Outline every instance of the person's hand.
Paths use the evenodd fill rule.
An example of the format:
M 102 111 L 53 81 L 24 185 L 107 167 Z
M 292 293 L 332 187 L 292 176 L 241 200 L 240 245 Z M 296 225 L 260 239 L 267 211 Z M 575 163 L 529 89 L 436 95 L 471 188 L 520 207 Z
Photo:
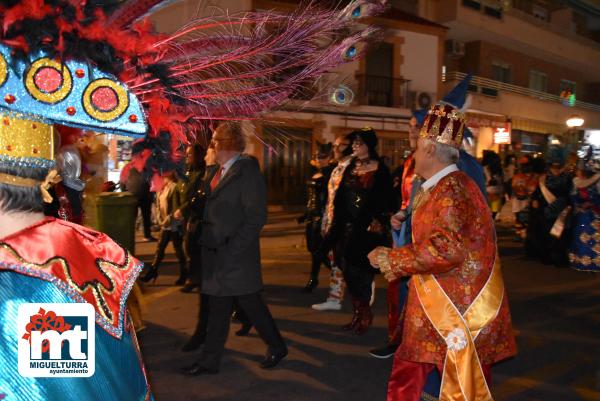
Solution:
M 380 268 L 378 259 L 379 251 L 381 247 L 377 247 L 368 254 L 369 263 L 370 263 L 372 267 L 379 270 Z
M 189 221 L 186 225 L 186 230 L 187 232 L 191 232 L 192 230 L 192 225 Z
M 183 215 L 180 209 L 178 209 L 174 212 L 173 217 L 177 220 L 181 220 L 183 219 Z
M 383 226 L 378 220 L 374 219 L 373 219 L 367 230 L 368 231 L 370 232 L 379 234 L 383 232 L 384 229 Z
M 399 212 L 391 216 L 390 222 L 393 229 L 396 230 L 400 230 L 403 222 L 407 219 L 407 214 L 405 210 L 400 210 Z
M 381 272 L 388 281 L 394 281 L 398 278 L 391 269 L 390 263 L 388 258 L 390 249 L 385 247 L 380 246 L 376 248 L 368 254 L 368 258 L 371 265 L 376 269 L 380 270 Z

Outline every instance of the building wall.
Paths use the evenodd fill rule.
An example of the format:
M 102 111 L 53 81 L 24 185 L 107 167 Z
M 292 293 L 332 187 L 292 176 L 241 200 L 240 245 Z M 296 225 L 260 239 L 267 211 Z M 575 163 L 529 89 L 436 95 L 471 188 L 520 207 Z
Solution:
M 438 85 L 441 69 L 442 60 L 439 60 L 438 36 L 414 32 L 402 31 L 398 34 L 405 39 L 402 47 L 403 63 L 400 68 L 402 77 L 411 81 L 409 85 L 411 91 L 426 92 L 436 95 L 438 91 Z
M 570 29 L 560 25 L 538 20 L 522 11 L 508 9 L 504 11 L 500 19 L 487 16 L 482 12 L 463 6 L 461 0 L 422 0 L 422 17 L 431 19 L 450 28 L 448 37 L 468 42 L 477 39 L 489 42 L 501 44 L 507 48 L 516 49 L 521 53 L 534 55 L 542 60 L 551 60 L 555 63 L 583 73 L 600 81 L 600 70 L 596 67 L 600 61 L 600 44 L 582 36 L 577 35 L 574 28 Z M 484 1 L 479 2 L 483 4 L 488 4 Z
M 196 17 L 205 17 L 214 14 L 223 14 L 226 12 L 233 13 L 252 9 L 252 0 L 185 0 L 175 2 L 153 14 L 151 18 L 159 32 L 172 32 L 180 28 L 188 22 Z
M 574 70 L 534 57 L 487 42 L 475 41 L 466 44 L 466 52 L 460 63 L 462 72 L 471 72 L 479 76 L 492 79 L 492 65 L 495 60 L 511 66 L 511 84 L 527 88 L 529 87 L 529 76 L 531 69 L 547 74 L 547 93 L 559 95 L 561 90 L 560 86 L 561 78 L 576 82 L 576 88 L 577 100 L 589 101 L 592 96 L 588 96 L 588 82 L 581 79 L 581 74 Z

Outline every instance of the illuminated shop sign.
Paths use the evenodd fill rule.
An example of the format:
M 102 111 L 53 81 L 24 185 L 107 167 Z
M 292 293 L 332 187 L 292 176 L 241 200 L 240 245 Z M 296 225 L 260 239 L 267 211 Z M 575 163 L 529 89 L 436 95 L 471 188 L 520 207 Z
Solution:
M 511 142 L 511 130 L 510 123 L 507 122 L 503 127 L 497 127 L 494 129 L 493 136 L 494 144 L 510 144 Z

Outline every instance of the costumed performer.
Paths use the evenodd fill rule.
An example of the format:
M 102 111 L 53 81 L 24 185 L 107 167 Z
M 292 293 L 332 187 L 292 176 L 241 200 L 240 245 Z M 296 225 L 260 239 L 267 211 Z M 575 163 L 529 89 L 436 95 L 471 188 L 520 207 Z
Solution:
M 571 194 L 571 202 L 573 206 L 573 220 L 572 224 L 573 230 L 569 253 L 570 266 L 578 271 L 600 272 L 600 147 L 591 143 L 587 137 L 587 143 L 577 152 L 580 159 L 577 166 L 577 175 L 573 180 L 573 188 Z
M 340 310 L 346 287 L 342 271 L 336 262 L 337 258 L 335 254 L 336 250 L 335 244 L 327 240 L 335 215 L 334 201 L 346 168 L 348 167 L 352 158 L 352 149 L 351 144 L 353 137 L 350 133 L 346 135 L 339 136 L 335 139 L 333 147 L 334 158 L 337 163 L 332 172 L 329 180 L 327 184 L 327 200 L 322 218 L 321 233 L 323 240 L 321 244 L 321 252 L 327 254 L 331 268 L 328 295 L 325 301 L 312 305 L 312 309 L 319 311 L 330 310 Z
M 402 342 L 394 357 L 394 364 L 388 385 L 388 401 L 419 401 L 429 373 L 437 368 L 442 377 L 440 400 L 492 400 L 488 385 L 491 364 L 516 354 L 516 348 L 497 250 L 495 231 L 491 214 L 484 197 L 473 180 L 458 170 L 457 163 L 466 117 L 457 109 L 447 104 L 437 104 L 430 110 L 421 130 L 415 155 L 415 172 L 425 179 L 413 203 L 412 232 L 413 240 L 411 244 L 395 249 L 380 247 L 368 254 L 371 263 L 380 269 L 390 281 L 403 276 L 411 276 L 402 333 Z

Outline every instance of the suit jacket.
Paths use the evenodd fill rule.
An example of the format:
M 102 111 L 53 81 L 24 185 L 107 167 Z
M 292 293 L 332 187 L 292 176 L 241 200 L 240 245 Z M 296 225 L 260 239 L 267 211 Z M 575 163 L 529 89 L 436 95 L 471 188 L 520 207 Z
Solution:
M 203 275 L 202 292 L 209 295 L 222 296 L 236 296 L 254 293 L 262 289 L 262 283 L 259 236 L 267 218 L 266 195 L 265 181 L 256 159 L 246 155 L 241 155 L 220 180 L 214 191 L 210 191 L 210 183 L 220 166 L 213 166 L 208 169 L 204 182 L 204 190 L 207 195 L 201 230 L 202 262 Z
M 490 277 L 497 252 L 495 231 L 491 214 L 484 198 L 476 183 L 463 172 L 458 171 L 450 174 L 443 178 L 414 205 L 412 225 L 413 243 L 390 251 L 389 257 L 392 270 L 396 275 L 434 274 L 444 291 L 461 313 L 465 312 Z M 401 359 L 442 365 L 446 354 L 446 343 L 430 322 L 421 305 L 411 279 L 403 327 L 402 341 L 399 351 Z M 482 363 L 490 364 L 516 354 L 516 349 L 507 298 L 505 292 L 501 307 L 495 319 L 485 327 L 475 341 L 477 352 Z

